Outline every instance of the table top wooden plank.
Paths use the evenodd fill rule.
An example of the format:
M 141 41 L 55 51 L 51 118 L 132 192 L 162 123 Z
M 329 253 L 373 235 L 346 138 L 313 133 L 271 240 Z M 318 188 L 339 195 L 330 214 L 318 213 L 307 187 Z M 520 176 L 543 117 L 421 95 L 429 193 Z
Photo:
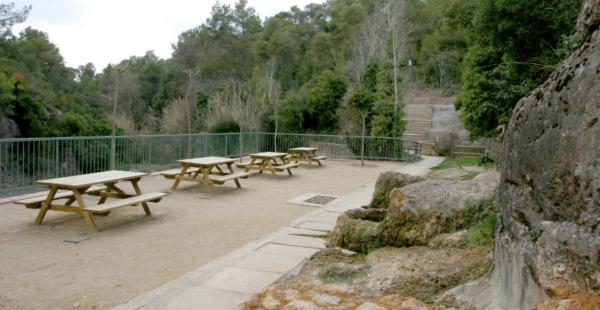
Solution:
M 40 184 L 71 188 L 80 188 L 104 183 L 122 181 L 140 178 L 147 175 L 148 173 L 113 170 L 109 171 L 78 175 L 66 177 L 42 180 L 39 180 L 34 183 Z
M 208 166 L 233 163 L 237 160 L 235 159 L 228 158 L 222 157 L 218 157 L 210 156 L 212 157 L 207 157 L 195 158 L 178 160 L 179 163 L 186 164 L 194 166 Z
M 308 152 L 317 151 L 317 148 L 313 147 L 299 147 L 295 148 L 290 148 L 289 151 L 292 152 Z
M 262 152 L 260 153 L 250 154 L 250 157 L 259 159 L 272 158 L 279 158 L 284 157 L 288 155 L 288 153 L 269 152 Z

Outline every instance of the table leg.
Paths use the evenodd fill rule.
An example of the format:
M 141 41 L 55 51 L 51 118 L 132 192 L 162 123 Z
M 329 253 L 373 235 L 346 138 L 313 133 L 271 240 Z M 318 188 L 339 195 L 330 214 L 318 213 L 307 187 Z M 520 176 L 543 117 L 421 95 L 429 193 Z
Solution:
M 83 210 L 85 207 L 85 203 L 81 195 L 86 189 L 72 189 L 73 193 L 78 203 L 79 208 L 81 209 L 81 213 L 86 223 L 90 228 L 93 232 L 97 232 L 97 229 L 95 223 L 92 218 L 90 213 L 87 211 Z
M 311 154 L 312 158 L 311 156 L 311 161 L 315 161 L 318 165 L 318 166 L 322 166 L 321 162 L 319 161 L 321 160 L 315 159 L 313 158 L 317 157 L 316 151 L 312 151 Z
M 209 165 L 211 166 L 207 166 L 199 167 L 200 170 L 199 171 L 202 175 L 202 179 L 200 183 L 204 183 L 205 184 L 209 187 L 209 191 L 214 191 L 214 183 L 210 180 L 209 175 L 210 177 L 211 172 L 215 166 L 216 165 Z
M 186 174 L 188 169 L 189 169 L 189 165 L 184 164 L 181 166 L 183 166 L 181 171 L 179 175 L 175 176 L 175 181 L 171 188 L 172 190 L 176 190 L 181 180 L 185 175 Z
M 273 175 L 276 176 L 277 174 L 272 162 L 272 161 L 276 163 L 274 164 L 277 164 L 276 159 L 268 159 L 267 161 L 266 159 L 267 166 L 267 170 L 270 170 Z
M 307 165 L 312 165 L 312 163 L 310 159 L 309 153 L 307 152 L 303 152 L 302 157 L 303 155 L 303 159 L 309 164 Z
M 227 167 L 229 174 L 233 174 L 234 172 L 233 167 L 232 169 L 232 164 L 227 164 Z M 240 188 L 241 188 L 241 184 L 239 183 L 239 179 L 237 178 L 235 178 L 234 181 L 237 187 Z
M 137 195 L 142 195 L 142 192 L 138 184 L 138 183 L 140 179 L 133 179 L 132 181 L 131 179 L 132 186 L 134 190 Z M 145 202 L 141 204 L 145 212 L 146 216 L 150 216 L 152 215 L 147 203 Z
M 221 175 L 224 175 L 225 174 L 221 168 L 217 165 L 214 166 Z
M 57 187 L 51 186 L 50 191 L 39 212 L 37 218 L 36 216 L 35 224 L 40 225 L 42 222 L 55 196 L 57 191 Z

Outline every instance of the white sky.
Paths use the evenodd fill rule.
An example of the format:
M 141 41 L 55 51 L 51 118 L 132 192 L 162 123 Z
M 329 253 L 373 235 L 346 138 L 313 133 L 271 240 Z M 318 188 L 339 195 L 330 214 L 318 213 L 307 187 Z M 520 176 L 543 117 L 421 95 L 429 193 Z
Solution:
M 155 54 L 162 58 L 169 58 L 172 52 L 171 44 L 176 42 L 178 34 L 201 24 L 210 16 L 210 11 L 216 0 L 169 0 L 165 1 L 151 0 L 13 0 L 4 2 L 14 2 L 18 8 L 31 4 L 33 8 L 26 22 L 13 27 L 13 33 L 17 34 L 27 26 L 46 32 L 51 42 L 59 48 L 68 66 L 75 67 L 92 62 L 99 72 L 109 63 L 115 63 L 134 55 L 140 56 L 149 50 L 154 50 Z M 281 11 L 287 11 L 293 5 L 303 8 L 310 3 L 323 3 L 323 0 L 248 0 L 249 6 L 253 7 L 263 20 Z M 236 0 L 221 0 L 220 3 L 233 5 Z

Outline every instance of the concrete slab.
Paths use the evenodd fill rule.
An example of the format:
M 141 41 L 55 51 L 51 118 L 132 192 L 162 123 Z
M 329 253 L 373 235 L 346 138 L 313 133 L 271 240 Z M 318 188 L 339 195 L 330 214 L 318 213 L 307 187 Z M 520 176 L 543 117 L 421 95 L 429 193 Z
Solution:
M 289 235 L 294 235 L 310 237 L 326 237 L 328 234 L 328 232 L 320 230 L 315 230 L 296 228 L 287 228 L 285 232 Z
M 339 213 L 331 212 L 320 212 L 322 213 L 312 215 L 309 217 L 304 218 L 304 220 L 314 222 L 323 223 L 334 224 L 337 222 L 337 218 L 339 215 Z
M 221 270 L 203 282 L 201 286 L 204 287 L 240 293 L 247 294 L 254 294 L 258 293 L 281 277 L 281 274 L 277 273 L 262 271 L 251 270 L 233 267 L 226 267 Z
M 305 257 L 276 254 L 264 252 L 254 252 L 234 263 L 234 266 L 245 269 L 272 272 L 283 274 L 294 268 L 304 261 Z
M 238 305 L 245 301 L 250 299 L 252 295 L 232 292 L 202 287 L 190 287 L 182 292 L 182 293 L 169 300 L 166 304 L 156 307 L 156 309 L 177 310 L 197 309 L 210 310 L 230 310 L 238 309 Z
M 305 247 L 319 249 L 326 249 L 326 240 L 322 238 L 308 237 L 299 236 L 291 235 L 285 235 L 287 236 L 282 236 L 274 240 L 272 243 L 292 246 Z
M 270 243 L 260 248 L 257 252 L 264 253 L 281 254 L 279 255 L 295 256 L 299 257 L 308 258 L 320 250 L 313 248 L 301 247 L 284 245 L 278 244 L 274 244 Z
M 295 227 L 303 229 L 314 230 L 326 231 L 328 232 L 332 230 L 335 226 L 335 223 L 325 223 L 308 221 L 305 221 L 298 223 Z

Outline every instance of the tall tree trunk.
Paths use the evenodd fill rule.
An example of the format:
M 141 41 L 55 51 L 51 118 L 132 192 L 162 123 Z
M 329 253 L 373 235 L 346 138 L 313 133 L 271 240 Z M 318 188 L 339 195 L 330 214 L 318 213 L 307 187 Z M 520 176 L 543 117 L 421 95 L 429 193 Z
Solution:
M 391 40 L 393 41 L 393 65 L 394 87 L 394 112 L 397 113 L 398 111 L 399 100 L 398 79 L 398 62 L 397 47 L 395 42 L 397 38 L 395 38 L 396 35 L 393 35 L 395 37 Z
M 364 160 L 365 144 L 365 140 L 366 122 L 366 115 L 363 115 L 362 120 L 362 125 L 361 152 L 361 166 L 364 166 Z
M 275 120 L 274 145 L 275 152 L 277 152 L 277 143 L 278 125 L 278 109 L 276 106 L 274 110 L 275 114 Z
M 186 115 L 187 129 L 187 157 L 190 158 L 192 157 L 192 135 L 191 137 L 192 131 L 192 103 L 190 99 L 191 90 L 193 85 L 193 77 L 192 72 L 190 69 L 188 72 L 188 85 L 186 90 L 185 99 L 187 103 L 187 111 Z
M 239 159 L 240 163 L 242 162 L 243 152 L 243 130 L 242 126 L 240 126 L 239 137 Z
M 113 119 L 112 124 L 111 147 L 111 163 L 110 161 L 111 170 L 116 170 L 116 119 L 118 99 L 118 92 L 120 80 L 120 72 L 115 66 L 115 75 L 116 73 L 115 81 L 112 112 Z

